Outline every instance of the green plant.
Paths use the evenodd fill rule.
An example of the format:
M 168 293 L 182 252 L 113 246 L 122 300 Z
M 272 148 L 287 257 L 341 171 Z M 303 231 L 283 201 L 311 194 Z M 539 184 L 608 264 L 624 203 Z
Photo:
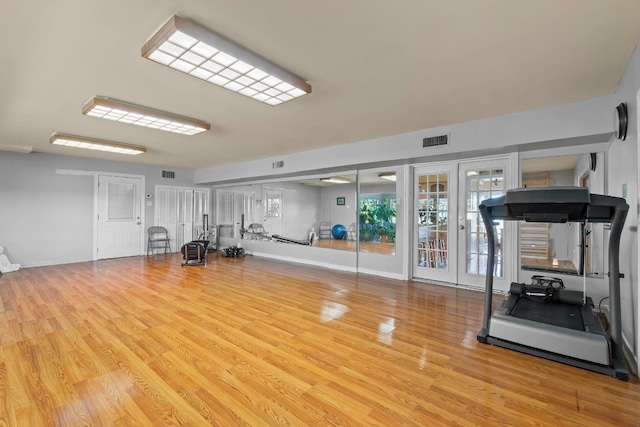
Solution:
M 396 210 L 395 199 L 385 198 L 381 201 L 374 199 L 369 199 L 361 200 L 359 220 L 360 220 L 360 237 L 361 241 L 374 241 L 383 238 L 395 243 L 396 231 L 396 226 L 395 222 L 396 214 Z

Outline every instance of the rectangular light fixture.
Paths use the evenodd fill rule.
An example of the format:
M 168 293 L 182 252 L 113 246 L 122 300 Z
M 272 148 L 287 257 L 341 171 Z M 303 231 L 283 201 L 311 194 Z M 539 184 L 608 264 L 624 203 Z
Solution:
M 105 97 L 95 96 L 84 105 L 82 109 L 82 113 L 89 116 L 155 129 L 191 136 L 211 129 L 210 125 L 206 122 L 141 106 L 134 104 Z
M 142 48 L 142 56 L 153 61 L 273 106 L 281 104 L 311 92 L 311 86 L 299 77 L 228 39 L 191 21 L 174 16 L 157 31 Z
M 331 183 L 340 184 L 344 184 L 352 182 L 349 179 L 337 177 L 328 177 L 326 178 L 320 178 L 320 181 Z
M 394 172 L 384 172 L 378 174 L 378 177 L 384 179 L 391 181 L 396 182 L 396 173 Z
M 0 145 L 0 151 L 6 151 L 19 153 L 28 154 L 32 152 L 33 151 L 33 147 L 28 146 L 14 145 Z
M 72 135 L 61 133 L 54 133 L 50 138 L 50 144 L 79 148 L 110 152 L 120 154 L 138 155 L 146 152 L 146 148 L 144 147 L 108 141 L 92 138 Z

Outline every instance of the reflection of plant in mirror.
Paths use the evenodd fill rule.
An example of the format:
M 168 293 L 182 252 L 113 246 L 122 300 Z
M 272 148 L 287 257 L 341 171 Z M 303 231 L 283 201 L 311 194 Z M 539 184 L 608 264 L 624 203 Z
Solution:
M 382 201 L 375 199 L 362 199 L 360 205 L 360 241 L 375 241 L 379 240 L 384 241 L 395 242 L 396 232 L 396 199 L 383 198 Z

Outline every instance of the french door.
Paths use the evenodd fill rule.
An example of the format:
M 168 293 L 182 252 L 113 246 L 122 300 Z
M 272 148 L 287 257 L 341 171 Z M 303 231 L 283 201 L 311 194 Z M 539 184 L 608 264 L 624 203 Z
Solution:
M 506 159 L 499 159 L 462 163 L 459 166 L 458 213 L 458 284 L 479 287 L 484 287 L 488 258 L 488 252 L 487 231 L 480 214 L 478 207 L 483 200 L 498 197 L 505 194 L 510 177 L 507 175 L 508 163 Z M 508 253 L 507 224 L 503 221 L 494 221 L 495 246 L 494 267 L 494 289 L 506 291 L 509 287 L 506 271 L 511 271 L 511 265 L 516 252 Z
M 509 179 L 507 172 L 509 163 L 507 159 L 494 159 L 460 163 L 438 164 L 415 168 L 414 172 L 415 216 L 414 224 L 415 228 L 413 249 L 414 259 L 414 277 L 475 287 L 484 287 L 488 256 L 487 234 L 478 207 L 483 200 L 500 196 L 505 193 Z M 494 289 L 507 291 L 509 274 L 513 257 L 508 252 L 507 230 L 503 221 L 497 221 L 494 227 L 496 242 L 494 277 Z

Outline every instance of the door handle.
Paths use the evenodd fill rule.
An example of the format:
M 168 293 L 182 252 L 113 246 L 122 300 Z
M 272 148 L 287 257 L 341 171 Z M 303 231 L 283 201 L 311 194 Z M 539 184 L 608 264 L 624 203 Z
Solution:
M 463 225 L 459 225 L 459 229 L 462 230 L 466 229 L 465 228 L 465 226 Z

